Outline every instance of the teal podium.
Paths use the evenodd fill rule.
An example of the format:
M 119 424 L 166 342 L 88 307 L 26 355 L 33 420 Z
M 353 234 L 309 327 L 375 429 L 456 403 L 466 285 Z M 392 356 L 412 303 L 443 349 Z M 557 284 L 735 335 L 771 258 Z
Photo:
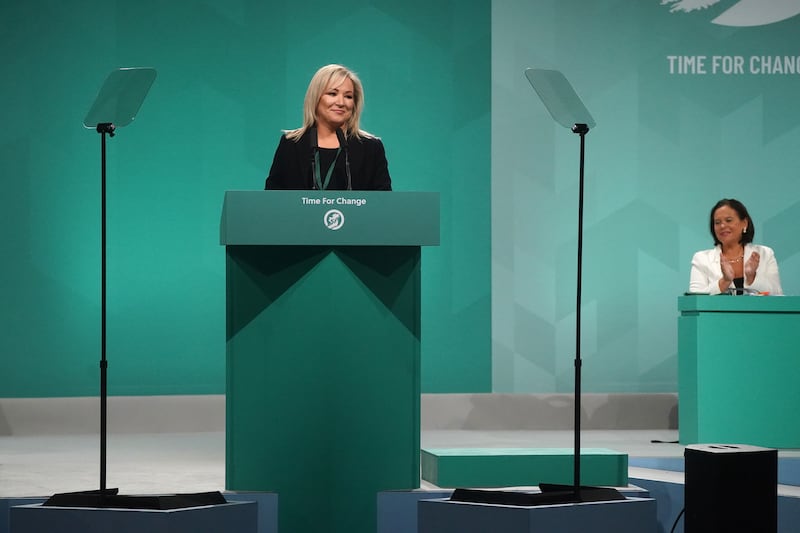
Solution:
M 377 527 L 377 495 L 380 491 L 418 489 L 420 480 L 420 284 L 421 247 L 439 245 L 439 197 L 437 193 L 312 191 L 226 191 L 221 224 L 221 242 L 226 248 L 227 369 L 226 394 L 226 489 L 230 491 L 271 491 L 278 493 L 279 532 L 374 533 Z
M 798 363 L 800 322 L 800 297 L 788 296 L 683 296 L 678 298 L 679 402 L 679 435 L 681 444 L 712 443 L 745 444 L 774 448 L 800 448 L 800 425 L 796 424 L 796 414 L 800 406 L 800 367 Z

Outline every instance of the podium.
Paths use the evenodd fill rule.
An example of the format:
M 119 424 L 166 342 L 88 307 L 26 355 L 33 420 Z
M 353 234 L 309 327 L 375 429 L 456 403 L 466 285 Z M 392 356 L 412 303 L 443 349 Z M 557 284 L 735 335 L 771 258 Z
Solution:
M 418 488 L 420 476 L 420 284 L 421 246 L 439 245 L 439 193 L 336 191 L 226 191 L 221 224 L 221 244 L 226 245 L 226 490 L 278 492 L 280 532 L 375 533 L 377 492 Z
M 800 329 L 800 296 L 682 296 L 677 299 L 680 315 L 678 323 L 679 377 L 679 435 L 681 444 L 712 443 L 746 444 L 774 448 L 800 448 L 800 426 L 793 422 L 800 407 L 800 367 L 797 362 L 798 349 L 797 334 Z

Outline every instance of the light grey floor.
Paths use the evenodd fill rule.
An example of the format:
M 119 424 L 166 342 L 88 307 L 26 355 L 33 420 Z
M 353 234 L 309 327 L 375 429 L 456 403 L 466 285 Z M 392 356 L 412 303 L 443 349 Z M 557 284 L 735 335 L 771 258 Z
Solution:
M 224 432 L 192 432 L 188 433 L 117 434 L 109 435 L 107 447 L 107 487 L 115 487 L 125 494 L 157 494 L 224 490 L 225 479 Z M 95 489 L 99 487 L 99 438 L 96 434 L 78 435 L 0 436 L 0 497 L 46 496 L 55 493 Z M 497 448 L 572 448 L 574 437 L 572 431 L 500 431 L 428 430 L 422 432 L 422 448 L 490 447 Z M 669 430 L 633 430 L 629 431 L 584 431 L 581 436 L 581 448 L 607 448 L 626 453 L 631 457 L 662 457 L 683 456 L 683 447 L 677 444 L 655 444 L 650 441 L 655 439 L 667 441 L 677 439 L 677 432 Z M 423 488 L 431 488 L 431 484 L 423 483 Z
M 118 487 L 123 494 L 157 494 L 224 490 L 224 432 L 174 434 L 166 433 L 109 435 L 107 446 L 107 487 Z M 45 496 L 55 493 L 97 489 L 99 485 L 99 437 L 94 435 L 0 436 L 0 497 Z
M 468 447 L 501 448 L 574 448 L 574 432 L 570 430 L 550 430 L 546 431 L 524 430 L 487 431 L 483 430 L 423 430 L 422 435 L 422 448 Z M 663 457 L 682 456 L 684 447 L 670 442 L 678 440 L 678 430 L 586 430 L 581 432 L 581 448 L 607 448 L 639 457 Z M 661 443 L 654 443 L 653 440 L 665 441 Z
M 211 432 L 109 434 L 107 448 L 107 487 L 117 487 L 122 494 L 165 494 L 225 490 L 225 442 L 224 431 Z M 42 435 L 0 436 L 0 497 L 41 497 L 63 492 L 99 489 L 99 435 L 83 434 L 79 435 Z M 423 430 L 421 437 L 422 448 L 573 448 L 574 434 L 568 430 L 529 431 Z M 581 433 L 581 448 L 606 448 L 625 453 L 631 458 L 656 457 L 683 457 L 684 446 L 669 442 L 678 439 L 677 430 L 588 430 Z M 673 482 L 683 475 L 631 467 L 631 476 L 655 479 L 666 476 Z M 779 457 L 800 457 L 800 450 L 780 450 Z M 782 492 L 800 497 L 800 487 L 782 487 Z M 423 480 L 420 487 L 428 489 L 436 488 Z
M 225 490 L 225 397 L 221 395 L 193 396 L 110 397 L 106 487 L 117 487 L 122 494 L 163 494 Z M 99 488 L 99 462 L 98 398 L 0 399 L 0 497 L 34 497 Z M 421 441 L 422 448 L 574 448 L 572 396 L 568 395 L 440 394 L 422 396 Z M 630 459 L 649 457 L 683 457 L 684 446 L 674 443 L 678 438 L 676 418 L 677 399 L 675 394 L 585 395 L 581 448 L 605 448 L 628 454 Z M 800 450 L 780 450 L 779 457 L 799 457 Z M 424 481 L 421 488 L 435 488 Z

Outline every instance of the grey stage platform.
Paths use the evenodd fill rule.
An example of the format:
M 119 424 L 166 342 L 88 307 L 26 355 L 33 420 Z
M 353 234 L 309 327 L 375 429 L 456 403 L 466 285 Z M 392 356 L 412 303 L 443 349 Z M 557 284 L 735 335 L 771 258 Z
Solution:
M 109 407 L 108 486 L 119 487 L 124 494 L 156 494 L 224 490 L 224 396 L 180 397 L 110 397 Z M 0 399 L 0 533 L 8 532 L 8 502 L 18 502 L 20 497 L 41 498 L 55 493 L 95 489 L 98 477 L 97 398 L 53 399 Z M 677 440 L 675 394 L 654 395 L 589 395 L 583 402 L 587 412 L 582 439 L 582 446 L 612 449 L 628 454 L 630 485 L 641 487 L 658 500 L 658 523 L 668 532 L 682 505 L 682 482 L 683 446 L 669 442 Z M 553 448 L 570 447 L 573 442 L 570 418 L 573 406 L 568 395 L 422 395 L 422 446 L 429 448 Z M 791 485 L 800 485 L 800 450 L 779 451 L 779 532 L 790 533 L 800 520 L 800 488 Z M 417 529 L 395 528 L 397 513 L 407 513 L 409 502 L 449 494 L 450 488 L 423 482 L 420 492 L 377 495 L 380 508 L 388 512 L 378 523 L 378 533 L 412 533 Z

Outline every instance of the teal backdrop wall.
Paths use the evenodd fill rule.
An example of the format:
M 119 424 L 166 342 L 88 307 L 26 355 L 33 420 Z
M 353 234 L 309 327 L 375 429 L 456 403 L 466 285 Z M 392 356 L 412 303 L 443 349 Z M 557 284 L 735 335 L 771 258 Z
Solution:
M 800 294 L 800 242 L 797 231 L 800 214 L 800 39 L 800 2 L 706 2 L 708 9 L 695 8 L 699 2 L 668 0 L 619 0 L 599 2 L 576 0 L 505 0 L 492 4 L 492 242 L 493 390 L 500 392 L 572 392 L 574 372 L 579 136 L 555 124 L 522 73 L 529 66 L 562 70 L 595 118 L 598 126 L 587 134 L 582 309 L 583 390 L 589 392 L 668 392 L 677 390 L 677 296 L 687 290 L 692 253 L 714 245 L 708 230 L 709 209 L 722 197 L 735 197 L 746 203 L 756 227 L 755 240 L 776 250 L 785 294 Z
M 573 384 L 578 137 L 554 123 L 522 74 L 526 67 L 556 68 L 564 72 L 599 123 L 587 136 L 583 306 L 584 390 L 591 392 L 660 392 L 677 390 L 676 297 L 687 288 L 691 253 L 712 244 L 706 228 L 709 208 L 721 197 L 736 197 L 747 203 L 756 224 L 756 240 L 776 249 L 786 294 L 800 292 L 800 243 L 795 230 L 800 213 L 800 108 L 794 103 L 800 87 L 800 20 L 791 2 L 765 4 L 753 12 L 730 0 L 692 11 L 690 2 L 653 0 L 515 0 L 421 1 L 357 0 L 342 6 L 314 0 L 295 6 L 280 1 L 61 1 L 0 2 L 0 53 L 6 74 L 0 88 L 3 123 L 0 133 L 1 221 L 0 396 L 96 395 L 99 351 L 99 137 L 79 126 L 107 72 L 121 66 L 154 66 L 160 73 L 136 121 L 109 141 L 109 346 L 111 394 L 221 393 L 224 387 L 224 254 L 216 241 L 223 190 L 261 188 L 281 129 L 298 126 L 304 88 L 317 66 L 338 61 L 358 70 L 367 88 L 364 127 L 384 137 L 396 189 L 438 191 L 442 193 L 442 247 L 423 250 L 423 391 L 570 392 Z
M 0 264 L 0 397 L 97 395 L 100 315 L 100 137 L 80 125 L 106 75 L 117 67 L 148 66 L 158 69 L 157 78 L 135 122 L 108 141 L 108 330 L 109 394 L 116 395 L 224 393 L 224 251 L 218 244 L 220 210 L 225 189 L 261 189 L 281 130 L 299 126 L 305 87 L 317 67 L 337 61 L 356 70 L 365 84 L 366 103 L 362 126 L 384 138 L 395 190 L 441 192 L 441 247 L 423 250 L 423 390 L 430 392 L 491 390 L 490 252 L 490 1 L 482 0 L 427 2 L 420 1 L 357 0 L 343 4 L 311 0 L 300 3 L 255 0 L 19 2 L 0 2 L 0 56 L 5 72 L 0 89 L 3 122 L 0 131 L 0 197 L 2 257 Z

